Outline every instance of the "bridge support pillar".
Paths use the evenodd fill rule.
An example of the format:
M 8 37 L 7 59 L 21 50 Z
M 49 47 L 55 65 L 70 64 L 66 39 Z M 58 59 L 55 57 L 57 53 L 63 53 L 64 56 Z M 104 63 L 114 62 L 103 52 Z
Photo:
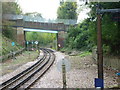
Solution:
M 20 45 L 25 46 L 25 39 L 24 36 L 25 38 L 24 34 L 23 27 L 17 27 L 17 41 Z
M 56 33 L 56 50 L 60 50 L 58 48 L 58 33 Z
M 65 34 L 65 32 L 63 31 L 60 32 L 59 31 L 57 36 L 58 36 L 57 44 L 58 42 L 57 46 L 58 44 L 58 50 L 59 50 L 64 47 Z

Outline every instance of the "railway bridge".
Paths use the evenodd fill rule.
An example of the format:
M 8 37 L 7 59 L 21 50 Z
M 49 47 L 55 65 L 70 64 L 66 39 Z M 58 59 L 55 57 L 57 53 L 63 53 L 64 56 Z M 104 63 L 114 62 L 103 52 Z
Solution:
M 64 44 L 65 34 L 67 31 L 70 25 L 72 25 L 76 26 L 76 20 L 64 20 L 60 19 L 52 20 L 47 20 L 43 18 L 39 17 L 26 16 L 22 15 L 11 15 L 7 14 L 3 16 L 4 21 L 5 20 L 8 20 L 13 23 L 12 24 L 11 26 L 15 28 L 16 32 L 16 39 L 17 39 L 16 41 L 20 44 L 24 46 L 25 44 L 26 39 L 25 37 L 25 33 L 29 31 L 36 32 L 45 32 L 52 33 L 56 33 L 57 37 L 57 45 L 60 45 L 62 49 L 63 46 L 64 48 Z

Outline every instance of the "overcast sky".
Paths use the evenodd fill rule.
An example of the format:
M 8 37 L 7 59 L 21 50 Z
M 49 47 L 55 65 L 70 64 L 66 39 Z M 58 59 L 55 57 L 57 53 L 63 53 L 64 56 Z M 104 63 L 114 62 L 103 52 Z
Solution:
M 57 18 L 57 9 L 59 6 L 59 0 L 17 0 L 17 1 L 21 8 L 23 12 L 23 13 L 32 12 L 36 12 L 41 13 L 43 17 L 49 19 L 53 19 Z M 85 11 L 81 12 L 78 18 L 80 20 L 82 20 L 87 17 L 86 11 L 87 12 L 89 11 L 87 10 L 83 10 Z

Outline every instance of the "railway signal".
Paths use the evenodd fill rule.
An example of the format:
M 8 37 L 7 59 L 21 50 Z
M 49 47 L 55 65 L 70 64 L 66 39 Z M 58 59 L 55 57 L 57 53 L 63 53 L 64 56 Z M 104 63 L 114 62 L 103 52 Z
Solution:
M 33 51 L 33 46 L 34 42 L 32 40 L 31 44 L 32 42 L 32 49 Z
M 38 41 L 33 42 L 37 45 L 38 43 Z
M 13 45 L 11 46 L 15 46 L 15 42 L 10 43 Z
M 33 40 L 31 43 L 34 44 Z
M 26 41 L 27 45 L 29 44 L 28 40 L 27 43 Z
M 29 44 L 28 46 L 29 42 L 27 40 L 26 45 L 27 43 L 26 47 L 27 45 L 27 50 L 29 50 Z
M 15 55 L 14 50 L 11 50 L 13 60 L 14 58 L 15 60 Z M 15 42 L 12 42 L 11 45 L 14 46 L 15 46 Z
M 36 51 L 38 48 L 38 41 L 33 42 L 36 44 Z

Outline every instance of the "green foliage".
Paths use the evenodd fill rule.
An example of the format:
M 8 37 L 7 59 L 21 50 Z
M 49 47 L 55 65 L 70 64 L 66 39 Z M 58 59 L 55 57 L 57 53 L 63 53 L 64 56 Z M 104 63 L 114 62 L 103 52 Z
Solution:
M 92 47 L 97 45 L 97 20 L 96 7 L 97 3 L 96 2 L 92 2 L 88 4 L 88 5 L 91 10 L 88 15 L 89 15 L 89 18 L 88 18 L 78 25 L 76 27 L 72 26 L 69 28 L 67 37 L 66 38 L 66 47 L 71 49 L 84 50 L 86 49 L 91 50 Z M 114 21 L 113 22 L 112 18 L 114 14 L 108 13 L 106 13 L 102 15 L 102 36 L 103 46 L 103 50 L 105 53 L 109 53 L 120 54 L 120 22 Z M 69 10 L 73 9 L 72 4 L 64 2 L 64 3 L 60 4 L 62 5 L 58 8 L 58 18 L 65 19 L 73 19 L 72 15 L 73 15 L 75 20 L 76 16 L 76 12 L 71 13 Z M 111 9 L 120 8 L 120 2 L 100 2 L 101 8 L 107 9 Z M 75 10 L 74 8 L 73 12 Z
M 85 49 L 83 50 L 87 49 L 90 50 L 91 46 L 91 44 L 89 38 L 90 34 L 89 36 L 89 31 L 88 27 L 87 20 L 84 21 L 77 26 L 76 27 L 72 26 L 69 28 L 68 32 L 68 36 L 66 38 L 66 47 L 68 47 L 72 49 L 82 50 Z
M 89 51 L 91 46 L 90 42 L 89 37 L 90 36 L 87 24 L 88 21 L 86 21 L 88 20 L 84 21 L 75 27 L 73 26 L 70 27 L 67 34 L 66 39 L 65 41 L 66 45 L 67 48 L 80 50 L 85 49 L 89 49 Z M 76 12 L 77 8 L 77 3 L 75 2 L 62 2 L 59 8 L 58 9 L 57 14 L 59 19 L 77 19 L 77 10 Z
M 102 20 L 102 34 L 103 46 L 103 50 L 107 53 L 109 53 L 120 54 L 120 22 L 114 21 L 112 19 L 113 14 L 109 13 L 105 13 L 104 15 L 103 13 Z M 97 24 L 96 13 L 96 3 L 93 3 L 93 2 L 89 4 L 89 6 L 91 9 L 90 14 L 89 12 L 89 17 L 91 18 L 89 18 L 91 22 L 89 23 L 90 25 L 89 24 L 89 29 L 91 36 L 90 40 L 93 41 L 94 45 L 98 44 L 97 43 L 96 40 L 97 42 L 97 36 L 95 35 L 97 35 L 96 31 L 97 33 L 97 29 L 96 22 Z M 113 2 L 115 3 L 111 2 L 107 3 L 109 2 L 103 2 L 99 4 L 101 5 L 101 7 L 105 9 L 111 9 L 120 8 L 120 2 Z M 107 50 L 106 48 L 107 46 Z
M 88 56 L 86 55 L 91 55 L 91 52 L 87 51 L 85 51 L 81 53 L 80 56 L 83 57 Z
M 3 75 L 7 73 L 9 73 L 16 69 L 16 68 L 20 68 L 18 67 L 28 62 L 35 60 L 37 58 L 38 54 L 36 51 L 23 51 L 25 52 L 21 52 L 23 53 L 17 56 L 14 57 L 17 58 L 13 60 L 8 63 L 8 61 L 6 60 L 2 60 L 2 62 L 3 62 L 1 67 L 0 68 L 1 70 L 5 70 L 1 72 L 2 75 L 3 73 Z M 9 60 L 11 60 L 10 58 Z
M 25 13 L 25 15 L 35 17 L 41 17 L 42 19 L 42 17 L 41 13 L 35 12 L 31 13 Z
M 5 14 L 21 14 L 22 12 L 19 6 L 16 2 L 3 2 L 2 5 L 2 12 L 3 16 Z M 13 25 L 14 25 L 14 23 L 7 20 L 3 20 L 2 23 L 3 27 L 2 25 L 3 32 L 1 33 L 5 34 L 3 35 L 10 39 L 15 40 L 16 38 L 15 39 L 16 31 L 13 27 L 10 26 Z
M 0 52 L 2 52 L 2 55 L 6 55 L 7 54 L 11 52 L 9 51 L 16 51 L 22 48 L 17 42 L 15 42 L 15 46 L 13 46 L 10 44 L 14 41 L 10 39 L 5 37 L 6 36 L 2 35 L 2 42 L 1 40 L 2 45 L 2 49 L 0 49 L 1 51 Z
M 2 14 L 21 14 L 22 12 L 19 6 L 16 2 L 2 2 Z
M 17 39 L 15 38 L 16 36 L 16 29 L 10 26 L 13 25 L 14 25 L 14 23 L 6 20 L 5 21 L 4 19 L 3 24 L 2 31 L 3 29 L 2 33 L 3 35 L 10 39 L 15 40 Z
M 2 52 L 1 50 L 0 53 L 1 51 L 3 56 L 4 55 L 10 53 L 10 51 L 13 51 L 11 50 L 15 51 L 20 49 L 22 47 L 18 44 L 17 43 L 18 42 L 15 42 L 16 41 L 16 29 L 10 26 L 13 25 L 14 25 L 14 23 L 7 20 L 3 20 L 2 23 L 3 27 L 2 25 L 2 31 L 3 29 L 2 34 L 2 42 L 1 40 L 2 44 L 2 50 L 1 48 Z M 7 14 L 21 14 L 22 12 L 19 6 L 16 2 L 2 2 L 2 15 Z M 14 48 L 12 45 L 11 47 L 11 42 L 13 42 L 14 40 L 15 43 L 15 44 Z
M 45 45 L 43 46 L 48 45 L 50 45 L 55 46 L 53 44 L 57 42 L 53 42 L 56 40 L 56 35 L 52 33 L 47 33 L 33 32 L 28 32 L 27 31 L 26 36 L 27 41 L 39 41 L 40 46 L 41 45 Z
M 77 11 L 76 13 L 77 7 L 77 3 L 75 2 L 63 2 L 60 6 L 57 11 L 57 16 L 58 14 L 57 18 L 60 19 L 77 19 Z

